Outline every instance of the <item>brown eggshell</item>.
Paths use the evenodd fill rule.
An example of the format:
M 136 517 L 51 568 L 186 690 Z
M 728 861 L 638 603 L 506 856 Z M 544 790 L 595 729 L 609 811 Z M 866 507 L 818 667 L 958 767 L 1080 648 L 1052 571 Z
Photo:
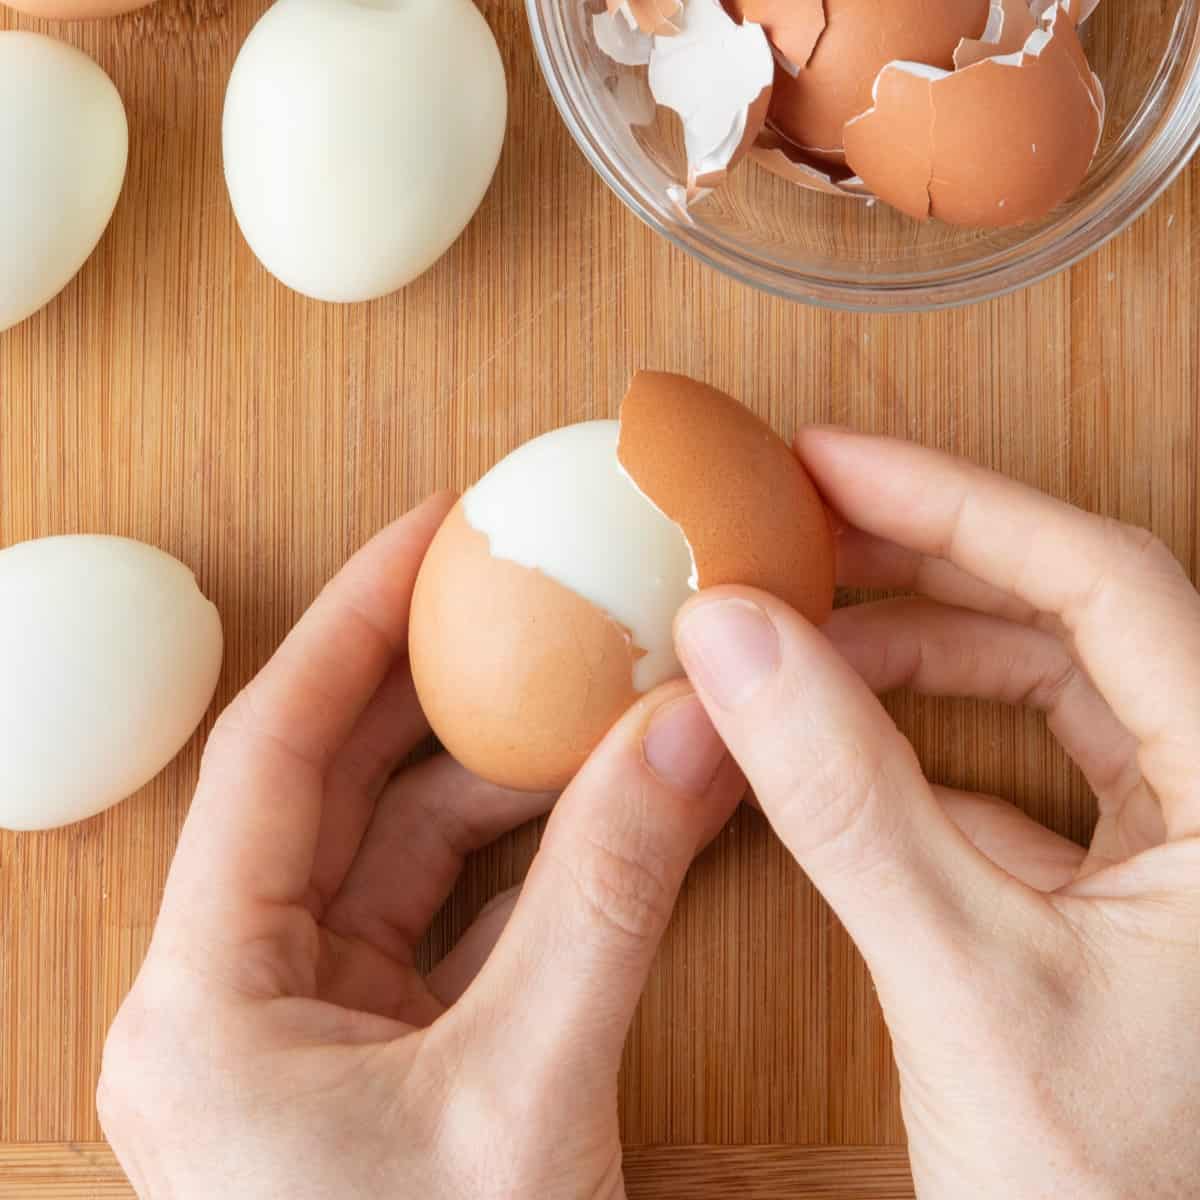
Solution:
M 762 168 L 792 184 L 801 188 L 843 198 L 849 197 L 861 200 L 871 200 L 871 194 L 859 188 L 848 170 L 813 158 L 789 143 L 768 127 L 761 132 L 750 154 L 751 159 Z
M 5 0 L 6 5 L 16 11 L 40 19 L 70 21 L 83 21 L 114 17 L 145 7 L 154 0 Z
M 655 372 L 638 372 L 621 406 L 618 459 L 645 496 L 681 528 L 692 549 L 701 588 L 736 583 L 776 594 L 817 624 L 825 622 L 832 609 L 834 589 L 834 547 L 828 514 L 813 483 L 790 448 L 755 414 L 724 393 L 687 377 Z
M 879 197 L 916 216 L 922 189 L 928 189 L 928 213 L 948 223 L 979 228 L 1000 228 L 1038 219 L 1069 198 L 1082 181 L 1098 147 L 1103 110 L 1074 27 L 1064 11 L 1057 15 L 1047 43 L 1035 54 L 1028 51 L 1045 34 L 1039 29 L 1028 40 L 1026 52 L 1005 60 L 989 58 L 939 78 L 923 78 L 894 63 L 880 75 L 875 109 L 847 126 L 847 160 Z M 896 147 L 909 147 L 908 153 L 898 154 Z
M 979 38 L 987 24 L 990 0 L 826 0 L 826 26 L 806 67 L 794 77 L 781 67 L 778 71 L 770 111 L 770 123 L 795 144 L 835 162 L 842 162 L 843 130 L 848 121 L 872 107 L 872 86 L 883 66 L 894 60 L 908 60 L 945 68 L 952 66 L 954 52 L 962 37 Z
M 726 7 L 738 21 L 748 20 L 763 26 L 771 43 L 794 68 L 801 68 L 807 65 L 826 26 L 824 0 L 726 0 Z
M 1074 25 L 1065 16 L 1056 23 L 1050 41 L 1037 57 L 1026 55 L 1020 67 L 1001 65 L 991 58 L 931 86 L 936 126 L 930 191 L 932 215 L 949 223 L 979 227 L 1004 227 L 1039 218 L 1069 198 L 1079 187 L 1097 150 L 1101 117 L 1091 86 L 1091 78 Z
M 1018 52 L 1022 50 L 1029 35 L 1036 28 L 1037 22 L 1026 0 L 991 0 L 988 24 L 980 39 L 964 38 L 954 52 L 954 65 L 956 69 L 963 69 L 986 58 Z
M 556 791 L 564 788 L 609 729 L 637 699 L 632 673 L 638 654 L 626 632 L 592 604 L 540 572 L 491 555 L 487 536 L 468 524 L 461 503 L 452 510 L 430 547 L 417 580 L 410 618 L 409 653 L 414 682 L 430 725 L 447 750 L 469 770 L 502 786 L 532 791 Z
M 930 143 L 933 113 L 929 79 L 896 66 L 889 66 L 880 73 L 875 90 L 875 107 L 848 123 L 844 132 L 847 162 L 869 188 L 880 198 L 916 220 L 926 221 L 930 214 L 929 182 L 932 169 L 932 149 Z

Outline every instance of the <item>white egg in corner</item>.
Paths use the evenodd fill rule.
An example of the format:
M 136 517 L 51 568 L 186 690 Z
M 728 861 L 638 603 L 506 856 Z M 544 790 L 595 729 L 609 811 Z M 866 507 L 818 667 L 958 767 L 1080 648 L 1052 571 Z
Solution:
M 83 535 L 43 538 L 0 550 L 0 828 L 23 831 L 53 828 L 86 819 L 125 799 L 151 780 L 177 755 L 198 727 L 214 696 L 223 658 L 223 632 L 217 609 L 202 595 L 192 571 L 170 555 L 144 543 L 116 537 Z
M 70 45 L 30 31 L 0 31 L 0 333 L 16 325 L 49 303 L 72 280 L 95 249 L 111 219 L 124 182 L 128 155 L 128 128 L 124 106 L 115 86 L 96 62 Z
M 359 302 L 378 298 L 402 288 L 434 264 L 459 237 L 482 202 L 499 161 L 507 119 L 507 90 L 503 63 L 493 33 L 472 0 L 277 0 L 259 20 L 239 52 L 227 89 L 223 121 L 224 173 L 237 222 L 252 251 L 272 275 L 299 293 L 327 302 Z

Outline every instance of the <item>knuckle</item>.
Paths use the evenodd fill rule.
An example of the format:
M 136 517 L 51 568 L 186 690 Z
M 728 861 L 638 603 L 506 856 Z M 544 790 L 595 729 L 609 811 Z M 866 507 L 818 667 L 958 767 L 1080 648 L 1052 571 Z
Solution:
M 589 922 L 608 935 L 641 943 L 658 938 L 669 921 L 677 888 L 669 861 L 655 846 L 649 833 L 631 831 L 623 837 L 604 839 L 594 836 L 588 839 L 584 852 L 565 864 Z
M 857 747 L 836 741 L 822 748 L 817 771 L 809 777 L 792 781 L 779 820 L 787 831 L 792 850 L 801 860 L 816 856 L 834 863 L 852 864 L 857 872 L 867 868 L 881 857 L 895 827 L 894 816 L 900 807 L 887 799 L 890 788 L 883 760 Z
M 135 989 L 125 1000 L 111 1025 L 104 1044 L 96 1095 L 97 1111 L 102 1125 L 107 1131 L 128 1118 L 147 1083 L 140 1065 L 147 1055 L 153 1055 L 158 1038 L 156 1023 Z
M 1119 562 L 1133 561 L 1155 572 L 1178 569 L 1178 561 L 1167 545 L 1150 529 L 1115 521 L 1107 521 L 1107 535 L 1115 557 Z

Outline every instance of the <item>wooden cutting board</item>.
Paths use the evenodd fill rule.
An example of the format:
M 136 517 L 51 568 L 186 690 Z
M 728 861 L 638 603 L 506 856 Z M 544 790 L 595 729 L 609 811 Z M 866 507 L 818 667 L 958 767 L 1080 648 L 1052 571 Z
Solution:
M 696 265 L 633 219 L 594 176 L 566 134 L 535 69 L 521 0 L 490 0 L 482 6 L 502 45 L 512 88 L 511 129 L 500 173 L 480 215 L 443 263 L 401 295 L 353 309 L 318 306 L 284 290 L 259 267 L 237 235 L 222 182 L 219 137 L 224 82 L 263 0 L 168 0 L 113 23 L 41 27 L 93 53 L 121 88 L 133 134 L 129 178 L 110 232 L 77 281 L 44 312 L 0 339 L 0 544 L 67 531 L 101 531 L 148 539 L 190 563 L 223 613 L 229 643 L 220 703 L 250 677 L 323 582 L 360 542 L 435 486 L 462 486 L 518 442 L 563 422 L 612 413 L 635 366 L 693 373 L 741 397 L 787 433 L 804 421 L 830 421 L 911 437 L 996 467 L 1082 505 L 1153 527 L 1196 572 L 1199 513 L 1196 440 L 1200 373 L 1200 168 L 1194 166 L 1130 232 L 1070 272 L 1024 293 L 965 311 L 906 318 L 825 313 L 766 298 Z M 912 1196 L 888 1043 L 869 979 L 849 940 L 757 816 L 740 815 L 694 870 L 631 1037 L 621 1097 L 632 1197 L 805 1196 L 883 1200 Z M 0 1197 L 39 1200 L 132 1195 L 103 1143 L 91 1103 L 104 1033 L 143 956 L 198 762 L 199 737 L 161 779 L 113 813 L 49 835 L 0 836 Z M 988 706 L 899 700 L 891 708 L 937 779 L 1010 796 L 1064 834 L 1086 838 L 1093 812 L 1082 783 L 1034 717 Z M 537 844 L 529 828 L 474 860 L 429 940 L 428 955 L 439 955 L 491 894 L 521 877 Z M 38 25 L 0 15 L 0 28 Z

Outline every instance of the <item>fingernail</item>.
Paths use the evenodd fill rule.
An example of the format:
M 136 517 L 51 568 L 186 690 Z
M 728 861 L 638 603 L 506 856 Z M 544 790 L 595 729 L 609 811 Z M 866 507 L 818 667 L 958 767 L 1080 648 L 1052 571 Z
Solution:
M 679 792 L 699 797 L 707 793 L 726 755 L 726 751 L 699 700 L 693 694 L 667 703 L 654 714 L 644 738 L 643 749 L 646 762 L 652 771 L 671 787 Z
M 678 631 L 679 652 L 693 684 L 723 709 L 736 709 L 747 703 L 775 673 L 780 663 L 780 647 L 777 631 L 765 612 L 757 605 L 747 600 L 727 598 L 698 604 L 685 615 Z

